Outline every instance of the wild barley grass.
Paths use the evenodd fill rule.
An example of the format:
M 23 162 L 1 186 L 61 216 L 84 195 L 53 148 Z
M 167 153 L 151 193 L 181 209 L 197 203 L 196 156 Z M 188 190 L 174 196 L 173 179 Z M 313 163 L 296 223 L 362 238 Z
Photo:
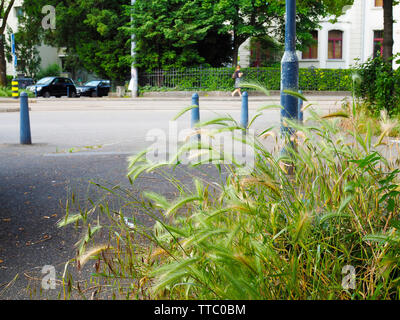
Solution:
M 89 209 L 81 209 L 74 215 L 69 212 L 59 226 L 76 223 L 89 229 L 80 244 L 77 260 L 87 262 L 90 257 L 95 261 L 93 280 L 97 291 L 101 289 L 114 298 L 145 299 L 398 299 L 400 250 L 399 187 L 397 163 L 386 160 L 384 147 L 387 131 L 382 137 L 374 138 L 371 125 L 367 126 L 365 135 L 360 133 L 358 120 L 351 111 L 322 116 L 309 109 L 310 117 L 304 126 L 290 120 L 286 123 L 297 131 L 290 142 L 286 141 L 285 156 L 267 150 L 263 139 L 273 139 L 272 129 L 261 132 L 257 141 L 242 139 L 253 148 L 255 155 L 254 171 L 246 175 L 239 174 L 240 164 L 230 165 L 216 164 L 217 170 L 225 174 L 209 184 L 196 177 L 191 186 L 180 184 L 168 170 L 175 162 L 159 164 L 147 162 L 146 151 L 132 158 L 129 168 L 130 181 L 133 189 L 138 178 L 150 172 L 158 172 L 171 181 L 179 195 L 174 199 L 168 199 L 160 194 L 148 191 L 137 196 L 128 189 L 99 187 L 126 202 L 118 209 L 111 208 L 107 200 L 95 202 Z M 210 132 L 241 130 L 233 118 L 208 123 Z M 86 297 L 91 297 L 70 278 L 64 287 L 64 297 L 70 297 L 68 292 L 74 292 Z M 344 288 L 345 266 L 354 266 L 356 273 L 354 288 Z M 140 225 L 134 213 L 139 211 L 154 219 L 154 229 L 149 229 Z M 100 229 L 109 233 L 108 242 L 95 238 Z M 186 143 L 180 152 L 196 149 L 198 144 Z M 292 176 L 286 173 L 284 163 L 292 164 L 294 170 Z M 344 131 L 339 119 L 346 119 L 351 125 Z M 223 177 L 224 182 L 216 182 Z

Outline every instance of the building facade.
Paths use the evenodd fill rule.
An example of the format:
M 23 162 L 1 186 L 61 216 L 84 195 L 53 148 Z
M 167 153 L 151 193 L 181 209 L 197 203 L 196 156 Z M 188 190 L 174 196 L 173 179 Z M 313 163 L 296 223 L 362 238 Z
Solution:
M 382 53 L 383 35 L 383 0 L 355 0 L 353 5 L 345 11 L 345 14 L 338 18 L 337 22 L 333 24 L 327 19 L 321 21 L 321 28 L 312 32 L 316 44 L 298 54 L 300 68 L 310 68 L 308 67 L 343 69 L 351 68 L 357 61 L 364 62 L 369 58 Z M 400 52 L 400 22 L 395 18 L 400 16 L 400 4 L 394 7 L 393 13 L 395 21 L 393 29 L 394 42 L 393 53 L 395 54 Z M 241 46 L 239 51 L 240 55 L 240 65 L 249 67 L 251 63 L 250 59 L 249 40 Z M 394 64 L 395 69 L 399 66 Z

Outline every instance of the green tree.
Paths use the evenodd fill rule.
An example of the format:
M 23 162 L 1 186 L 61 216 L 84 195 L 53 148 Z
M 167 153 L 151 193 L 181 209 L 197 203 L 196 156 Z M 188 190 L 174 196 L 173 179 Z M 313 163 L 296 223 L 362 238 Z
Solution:
M 127 78 L 129 74 L 130 61 L 126 58 L 130 55 L 129 39 L 120 27 L 128 23 L 129 18 L 125 13 L 124 5 L 129 4 L 130 0 L 25 0 L 23 6 L 31 25 L 35 25 L 42 35 L 42 42 L 60 48 L 64 48 L 67 56 L 65 63 L 65 69 L 74 75 L 77 70 L 83 68 L 102 77 L 121 82 Z M 56 30 L 45 30 L 40 26 L 44 15 L 41 12 L 43 5 L 53 5 L 56 9 Z
M 7 31 L 8 35 L 14 33 L 15 39 L 15 48 L 16 54 L 18 61 L 17 67 L 17 71 L 21 72 L 30 77 L 35 78 L 38 73 L 40 69 L 41 58 L 37 47 L 40 38 L 37 32 L 36 33 L 36 28 L 32 28 L 32 25 L 26 20 L 24 16 L 19 16 L 19 23 L 18 30 L 13 30 L 9 27 Z M 5 52 L 7 61 L 11 64 L 12 60 L 11 39 L 5 43 Z
M 15 1 L 16 0 L 0 0 L 0 16 L 1 20 L 0 25 L 0 86 L 6 87 L 7 83 L 7 79 L 6 60 L 5 48 L 6 44 L 5 34 L 8 18 Z
M 284 33 L 285 0 L 266 1 L 256 0 L 192 0 L 188 1 L 178 0 L 137 0 L 133 9 L 134 15 L 133 28 L 128 30 L 135 34 L 137 43 L 136 52 L 136 66 L 148 69 L 190 66 L 207 62 L 203 53 L 208 50 L 194 46 L 196 42 L 200 44 L 207 37 L 212 25 L 214 33 L 213 37 L 219 40 L 224 36 L 230 36 L 232 42 L 229 49 L 225 48 L 226 52 L 231 52 L 231 59 L 224 59 L 227 61 L 231 60 L 235 66 L 238 61 L 238 49 L 248 38 L 270 36 L 282 41 Z M 298 34 L 299 46 L 308 44 L 312 41 L 310 31 L 318 28 L 321 17 L 330 16 L 334 18 L 341 15 L 344 7 L 353 4 L 353 0 L 298 0 Z
M 131 14 L 133 18 L 132 28 L 125 28 L 128 34 L 134 33 L 136 41 L 136 66 L 140 68 L 148 69 L 163 68 L 177 68 L 202 64 L 207 62 L 206 58 L 199 53 L 204 48 L 199 48 L 199 44 L 206 46 L 211 45 L 212 42 L 217 43 L 230 43 L 230 39 L 219 35 L 220 26 L 214 23 L 212 8 L 203 7 L 204 1 L 196 0 L 137 0 Z M 214 55 L 211 59 L 215 61 L 222 60 L 213 47 Z M 130 14 L 130 10 L 126 11 Z

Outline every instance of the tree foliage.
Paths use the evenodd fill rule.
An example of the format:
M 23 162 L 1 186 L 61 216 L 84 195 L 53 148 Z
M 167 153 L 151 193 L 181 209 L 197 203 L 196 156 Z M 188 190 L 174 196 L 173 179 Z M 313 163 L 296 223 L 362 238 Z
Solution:
M 221 25 L 215 23 L 212 8 L 204 6 L 204 1 L 196 0 L 149 0 L 143 1 L 137 0 L 132 11 L 133 22 L 131 28 L 126 28 L 127 33 L 135 34 L 137 56 L 135 61 L 137 66 L 144 69 L 165 68 L 177 68 L 202 64 L 218 65 L 228 60 L 231 52 L 231 38 L 225 34 L 220 34 Z
M 13 30 L 9 27 L 7 33 L 10 34 L 14 33 L 15 39 L 15 50 L 17 58 L 17 71 L 24 74 L 29 77 L 35 78 L 39 72 L 40 68 L 41 60 L 37 46 L 38 40 L 38 36 L 36 30 L 21 16 L 20 24 L 17 30 Z M 6 39 L 5 46 L 5 55 L 8 62 L 10 63 L 13 61 L 12 52 L 12 45 L 10 39 Z
M 266 1 L 256 0 L 205 0 L 201 1 L 165 0 L 160 1 L 152 0 L 137 0 L 134 7 L 134 19 L 132 31 L 136 34 L 138 45 L 136 50 L 137 54 L 136 65 L 140 67 L 152 68 L 170 66 L 176 67 L 203 63 L 205 58 L 196 54 L 195 42 L 204 39 L 211 25 L 217 28 L 217 35 L 230 35 L 232 39 L 232 55 L 233 65 L 237 64 L 239 47 L 248 39 L 252 37 L 272 36 L 282 41 L 284 36 L 285 0 Z M 298 0 L 297 13 L 298 46 L 309 44 L 312 40 L 310 31 L 318 28 L 321 18 L 330 16 L 334 18 L 341 15 L 345 7 L 353 4 L 353 0 Z
M 0 0 L 0 37 L 0 86 L 5 87 L 7 84 L 7 73 L 6 66 L 5 45 L 6 47 L 5 34 L 6 28 L 9 15 L 14 4 L 15 0 Z
M 84 68 L 90 72 L 95 73 L 99 76 L 113 80 L 123 81 L 129 73 L 130 61 L 126 59 L 130 54 L 129 40 L 120 27 L 129 22 L 129 17 L 124 14 L 124 4 L 129 4 L 129 0 L 32 0 L 25 0 L 24 8 L 27 17 L 41 32 L 41 42 L 60 48 L 64 48 L 67 55 L 66 62 L 67 71 L 74 73 L 78 68 Z M 41 23 L 43 16 L 41 10 L 44 5 L 53 5 L 56 9 L 56 30 L 42 30 Z
M 270 36 L 282 41 L 284 33 L 285 0 L 264 1 L 260 0 L 136 0 L 134 7 L 130 6 L 130 0 L 25 0 L 24 9 L 31 24 L 35 25 L 42 35 L 41 40 L 48 44 L 66 49 L 66 66 L 70 72 L 83 67 L 89 71 L 113 80 L 123 80 L 129 77 L 130 67 L 132 62 L 130 48 L 131 33 L 135 35 L 136 48 L 135 63 L 137 67 L 147 70 L 158 68 L 179 68 L 202 65 L 218 67 L 231 62 L 237 63 L 238 49 L 248 38 Z M 312 40 L 309 31 L 317 29 L 320 18 L 330 16 L 335 17 L 341 15 L 344 7 L 352 4 L 354 0 L 297 0 L 298 45 L 308 45 Z M 40 26 L 42 17 L 41 8 L 45 5 L 53 5 L 56 9 L 56 30 L 43 31 Z

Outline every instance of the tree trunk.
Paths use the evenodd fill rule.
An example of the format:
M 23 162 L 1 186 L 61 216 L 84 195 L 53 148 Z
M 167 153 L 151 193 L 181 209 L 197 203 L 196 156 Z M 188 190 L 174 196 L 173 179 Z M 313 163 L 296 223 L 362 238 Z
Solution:
M 237 41 L 234 41 L 233 58 L 233 67 L 236 67 L 238 64 L 238 57 L 239 47 L 236 42 Z
M 393 0 L 384 0 L 383 2 L 384 20 L 384 28 L 383 51 L 383 57 L 384 61 L 389 62 L 393 55 L 393 46 L 394 42 L 393 37 Z
M 2 21 L 0 29 L 0 86 L 6 87 L 7 83 L 6 63 L 5 54 L 5 48 L 4 50 L 5 42 L 5 32 L 7 24 L 7 20 L 14 4 L 15 0 L 9 0 L 7 5 L 7 0 L 1 0 L 0 5 L 0 12 L 2 20 Z
M 2 87 L 6 87 L 7 85 L 7 78 L 5 53 L 4 46 L 4 41 L 5 37 L 4 34 L 1 34 L 0 37 L 0 86 Z

